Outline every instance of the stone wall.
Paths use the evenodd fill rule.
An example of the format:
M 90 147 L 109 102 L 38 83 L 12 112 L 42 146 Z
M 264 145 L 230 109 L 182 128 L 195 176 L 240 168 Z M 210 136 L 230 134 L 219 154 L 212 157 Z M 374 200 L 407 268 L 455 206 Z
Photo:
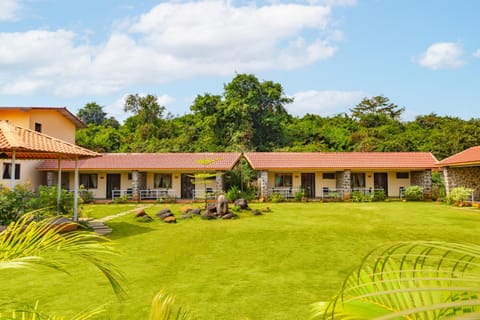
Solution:
M 46 176 L 47 186 L 53 187 L 51 186 L 57 186 L 58 184 L 58 172 L 54 171 L 48 171 L 46 174 Z
M 432 177 L 431 170 L 426 170 L 424 171 L 412 171 L 411 174 L 411 185 L 421 186 L 423 189 L 424 197 L 429 200 L 432 196 Z
M 351 172 L 350 170 L 346 170 L 344 171 L 340 171 L 336 172 L 336 188 L 344 190 L 344 198 L 347 199 L 350 197 L 351 193 Z
M 224 190 L 224 185 L 223 172 L 221 171 L 217 171 L 216 174 L 216 188 L 217 192 L 223 192 Z
M 259 173 L 258 180 L 260 192 L 261 197 L 267 197 L 268 195 L 268 171 L 260 171 Z
M 146 172 L 132 171 L 132 200 L 136 201 L 139 200 L 139 191 L 143 189 L 146 189 Z
M 470 188 L 474 189 L 474 198 L 479 200 L 480 196 L 480 167 L 462 167 L 461 168 L 453 167 L 443 168 L 444 175 L 447 194 L 449 194 L 452 189 L 458 187 L 463 187 Z

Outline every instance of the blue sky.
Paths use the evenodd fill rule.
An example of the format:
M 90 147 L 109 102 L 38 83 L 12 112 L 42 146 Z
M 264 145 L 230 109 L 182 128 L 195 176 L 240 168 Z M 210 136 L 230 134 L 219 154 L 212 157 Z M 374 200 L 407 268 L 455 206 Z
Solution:
M 294 115 L 313 113 L 325 116 L 348 111 L 363 98 L 382 94 L 398 105 L 407 108 L 403 119 L 411 121 L 416 115 L 433 113 L 460 117 L 466 119 L 479 117 L 478 106 L 480 99 L 480 18 L 480 1 L 472 0 L 321 0 L 299 1 L 209 1 L 97 0 L 70 1 L 58 0 L 0 0 L 0 106 L 65 106 L 75 113 L 88 102 L 98 102 L 111 115 L 120 120 L 128 116 L 122 112 L 124 97 L 130 93 L 155 94 L 168 111 L 175 115 L 187 113 L 196 94 L 222 93 L 224 84 L 229 82 L 237 73 L 253 73 L 261 80 L 270 80 L 281 83 L 286 94 L 296 100 L 286 108 Z

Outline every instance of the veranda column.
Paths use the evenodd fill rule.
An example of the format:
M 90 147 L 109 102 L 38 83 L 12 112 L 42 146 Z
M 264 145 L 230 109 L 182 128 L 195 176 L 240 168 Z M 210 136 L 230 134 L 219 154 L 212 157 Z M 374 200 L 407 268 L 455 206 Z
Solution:
M 79 181 L 78 162 L 78 157 L 76 157 L 75 160 L 74 182 L 74 221 L 77 222 L 78 222 L 78 195 Z
M 423 184 L 423 188 L 424 198 L 427 199 L 431 199 L 432 197 L 432 174 L 431 170 L 426 170 L 424 171 Z
M 259 176 L 260 197 L 264 198 L 268 197 L 268 171 L 260 171 Z
M 135 170 L 136 171 L 132 171 L 132 200 L 134 201 L 138 201 L 139 199 L 139 180 L 140 176 L 139 172 Z
M 217 171 L 216 174 L 216 188 L 217 192 L 224 192 L 224 186 L 223 171 Z

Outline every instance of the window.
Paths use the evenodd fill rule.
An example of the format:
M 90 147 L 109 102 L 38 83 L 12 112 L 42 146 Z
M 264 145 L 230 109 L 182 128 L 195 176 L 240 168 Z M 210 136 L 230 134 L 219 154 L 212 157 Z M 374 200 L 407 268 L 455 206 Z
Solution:
M 80 185 L 83 185 L 84 188 L 89 189 L 97 189 L 97 186 L 98 178 L 97 174 L 80 174 L 79 179 L 80 177 Z
M 323 179 L 326 180 L 335 180 L 336 178 L 335 173 L 333 172 L 324 172 L 322 175 Z
M 408 179 L 409 177 L 409 172 L 396 172 L 396 178 L 399 179 Z
M 40 132 L 41 134 L 42 130 L 42 124 L 40 123 L 35 122 L 35 130 L 36 132 Z
M 2 178 L 5 179 L 11 179 L 12 164 L 10 163 L 3 163 Z M 20 164 L 15 164 L 15 180 L 19 180 L 20 178 Z
M 171 188 L 172 184 L 172 175 L 170 174 L 155 174 L 154 177 L 154 188 Z
M 276 174 L 275 177 L 275 187 L 291 187 L 292 185 L 292 174 Z
M 365 186 L 365 173 L 352 173 L 351 176 L 351 187 L 354 188 L 364 188 Z
M 127 178 L 128 180 L 132 180 L 132 173 L 131 172 L 127 174 Z

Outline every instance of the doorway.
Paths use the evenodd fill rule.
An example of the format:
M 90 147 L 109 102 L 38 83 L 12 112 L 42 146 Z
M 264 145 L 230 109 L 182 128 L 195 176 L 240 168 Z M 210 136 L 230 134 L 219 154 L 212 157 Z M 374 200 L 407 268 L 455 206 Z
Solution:
M 112 191 L 115 190 L 120 190 L 121 188 L 121 175 L 119 174 L 107 174 L 106 179 L 107 179 L 106 188 L 106 198 L 108 199 L 112 199 Z
M 315 198 L 316 193 L 315 190 L 315 173 L 302 173 L 301 178 L 301 186 L 304 192 L 304 196 L 308 198 Z
M 386 173 L 374 173 L 374 188 L 377 189 L 383 189 L 386 197 L 388 197 L 388 174 Z
M 194 174 L 192 173 L 188 173 L 184 174 L 181 174 L 181 198 L 184 199 L 193 199 L 193 195 L 195 187 L 194 186 L 193 180 L 194 178 Z

